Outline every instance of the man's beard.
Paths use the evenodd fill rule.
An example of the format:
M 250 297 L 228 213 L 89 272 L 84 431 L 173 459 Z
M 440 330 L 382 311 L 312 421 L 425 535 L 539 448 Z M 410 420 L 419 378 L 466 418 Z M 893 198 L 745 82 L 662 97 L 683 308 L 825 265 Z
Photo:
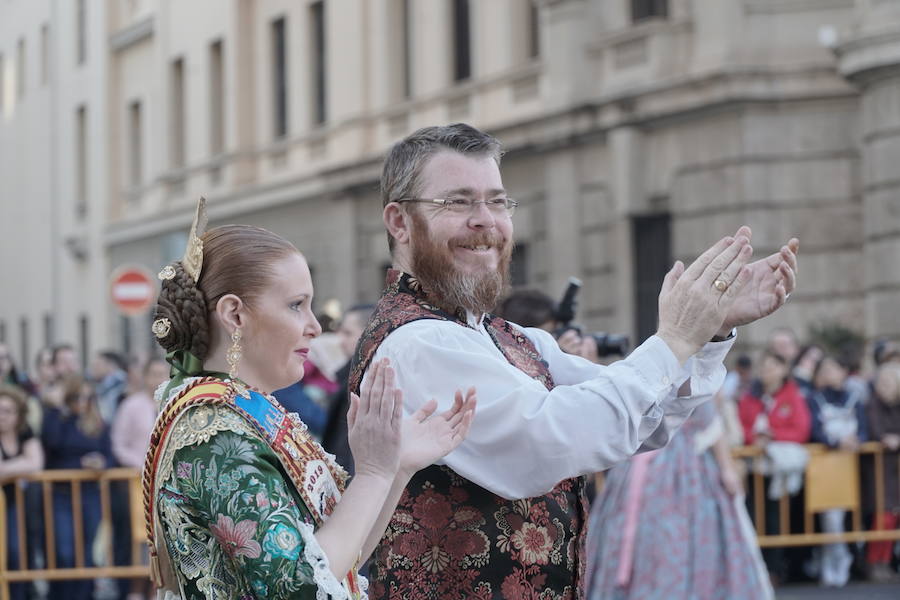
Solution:
M 496 305 L 509 283 L 509 269 L 513 245 L 496 233 L 484 233 L 474 234 L 465 239 L 451 241 L 455 245 L 477 246 L 482 245 L 501 249 L 497 268 L 479 273 L 464 273 L 457 268 L 453 260 L 451 246 L 434 242 L 429 235 L 427 223 L 417 215 L 413 215 L 414 225 L 411 238 L 412 268 L 415 278 L 419 281 L 433 303 L 452 313 L 460 307 L 478 315 L 490 312 Z

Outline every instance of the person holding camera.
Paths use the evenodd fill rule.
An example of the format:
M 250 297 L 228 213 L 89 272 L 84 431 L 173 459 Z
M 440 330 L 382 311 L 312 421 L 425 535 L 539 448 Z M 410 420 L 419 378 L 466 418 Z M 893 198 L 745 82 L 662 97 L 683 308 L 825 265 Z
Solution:
M 407 413 L 465 380 L 478 387 L 479 403 L 468 438 L 442 460 L 415 475 L 405 486 L 394 486 L 388 506 L 399 501 L 377 550 L 371 572 L 370 598 L 467 598 L 580 597 L 584 588 L 585 475 L 604 470 L 641 450 L 663 446 L 693 409 L 714 397 L 726 374 L 722 360 L 732 345 L 733 328 L 758 320 L 780 308 L 795 285 L 797 241 L 792 240 L 773 255 L 752 263 L 749 226 L 720 240 L 688 267 L 677 261 L 663 282 L 659 300 L 659 330 L 624 359 L 605 367 L 561 351 L 555 339 L 544 330 L 525 328 L 490 314 L 507 283 L 513 243 L 513 212 L 518 203 L 507 195 L 500 174 L 500 143 L 493 137 L 465 124 L 423 128 L 395 145 L 386 158 L 381 179 L 383 210 L 394 266 L 388 273 L 386 289 L 356 349 L 349 390 L 357 391 L 379 359 L 388 358 L 395 367 Z

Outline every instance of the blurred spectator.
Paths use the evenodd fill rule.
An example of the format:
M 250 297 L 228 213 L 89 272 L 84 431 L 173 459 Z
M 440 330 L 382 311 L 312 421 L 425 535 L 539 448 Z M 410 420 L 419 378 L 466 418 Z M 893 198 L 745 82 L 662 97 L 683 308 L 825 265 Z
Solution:
M 56 373 L 53 364 L 53 352 L 51 348 L 43 348 L 38 351 L 35 360 L 35 369 L 32 380 L 35 387 L 36 394 L 40 396 L 45 389 L 52 384 L 56 377 Z
M 93 388 L 78 375 L 68 374 L 61 381 L 62 394 L 59 398 L 52 396 L 51 402 L 59 400 L 58 404 L 46 406 L 43 425 L 42 440 L 45 452 L 47 469 L 105 469 L 113 463 L 109 430 L 99 413 Z M 74 518 L 71 487 L 66 485 L 56 485 L 53 491 L 53 509 L 58 568 L 71 568 L 75 566 Z M 93 566 L 92 544 L 100 521 L 100 501 L 97 483 L 83 483 L 81 487 L 83 544 L 82 548 L 85 566 Z M 49 597 L 76 600 L 91 600 L 93 581 L 87 580 L 52 581 L 49 586 Z
M 764 353 L 760 367 L 760 378 L 752 383 L 749 390 L 741 399 L 739 405 L 739 414 L 744 432 L 746 444 L 764 445 L 770 441 L 787 441 L 799 443 L 809 442 L 811 425 L 809 408 L 797 385 L 788 375 L 788 362 L 782 355 L 770 350 Z
M 759 368 L 759 379 L 754 381 L 741 399 L 738 409 L 746 444 L 753 444 L 765 449 L 766 459 L 753 467 L 766 475 L 763 484 L 767 490 L 764 506 L 766 535 L 780 533 L 781 516 L 777 499 L 783 495 L 785 489 L 790 495 L 799 490 L 803 470 L 806 453 L 799 445 L 810 441 L 810 414 L 806 401 L 795 382 L 789 375 L 789 363 L 782 355 L 768 349 L 762 356 Z M 763 549 L 763 556 L 774 585 L 786 580 L 793 570 L 797 570 L 803 559 L 800 551 L 777 548 Z M 791 524 L 796 528 L 801 522 L 802 506 L 798 495 L 790 498 Z M 750 514 L 754 514 L 755 492 L 751 478 L 751 489 L 747 496 Z M 791 479 L 796 480 L 796 490 Z
M 799 352 L 799 343 L 795 332 L 790 327 L 778 327 L 771 331 L 767 340 L 766 349 L 784 358 L 788 364 L 792 364 L 795 360 Z
M 53 347 L 51 353 L 51 360 L 55 376 L 58 379 L 71 374 L 78 374 L 80 371 L 78 360 L 73 346 L 67 343 L 62 343 Z
M 32 387 L 25 373 L 17 369 L 8 348 L 5 344 L 0 344 L 0 383 L 3 383 L 16 386 L 20 388 L 28 394 L 34 393 Z
M 875 366 L 878 367 L 887 362 L 900 362 L 900 345 L 893 341 L 885 338 L 881 338 L 874 343 L 873 348 L 873 358 Z
M 322 443 L 325 450 L 335 455 L 337 461 L 352 476 L 354 472 L 354 464 L 348 440 L 347 414 L 349 407 L 348 381 L 351 361 L 358 342 L 374 311 L 376 305 L 370 304 L 353 306 L 343 315 L 337 333 L 341 350 L 346 358 L 346 363 L 336 372 L 336 378 L 339 389 L 333 396 Z
M 95 391 L 101 416 L 105 423 L 111 423 L 115 415 L 119 404 L 125 395 L 128 382 L 125 360 L 116 352 L 107 350 L 98 353 L 91 362 L 90 371 L 90 376 L 95 384 Z
M 822 348 L 815 344 L 810 344 L 803 347 L 799 352 L 793 364 L 791 372 L 794 379 L 804 396 L 809 398 L 813 390 L 813 379 L 814 371 L 824 355 Z
M 556 313 L 556 304 L 554 300 L 539 290 L 522 290 L 511 293 L 501 304 L 498 315 L 507 320 L 523 327 L 532 327 L 539 328 L 552 333 L 557 328 Z
M 162 358 L 152 358 L 142 367 L 142 388 L 127 396 L 119 406 L 112 424 L 111 433 L 112 452 L 119 466 L 142 469 L 144 463 L 157 413 L 157 407 L 153 396 L 156 389 L 169 378 L 169 365 Z M 113 532 L 113 559 L 115 565 L 131 565 L 131 551 L 130 518 L 127 485 L 123 482 L 113 482 L 111 489 Z M 117 583 L 120 598 L 128 597 L 129 593 L 139 596 L 146 595 L 149 580 L 143 579 L 126 580 L 121 578 Z
M 738 404 L 741 398 L 749 389 L 752 382 L 752 360 L 747 354 L 740 354 L 736 360 L 734 369 L 728 372 L 722 387 L 716 396 L 716 405 L 723 424 L 725 441 L 730 447 L 744 445 L 744 435 L 738 414 Z
M 880 442 L 885 446 L 882 472 L 884 484 L 884 509 L 882 513 L 875 515 L 875 530 L 896 529 L 900 523 L 900 485 L 898 451 L 900 447 L 900 365 L 891 361 L 883 361 L 876 374 L 874 394 L 867 407 L 870 438 Z M 869 542 L 867 553 L 870 579 L 883 582 L 897 580 L 897 573 L 891 569 L 892 549 L 895 542 L 889 541 Z
M 39 426 L 41 417 L 40 401 L 36 398 L 37 388 L 24 372 L 17 369 L 11 356 L 8 347 L 4 344 L 0 344 L 0 384 L 10 385 L 19 388 L 26 396 L 26 420 L 33 432 L 35 427 Z
M 26 395 L 20 388 L 6 384 L 0 384 L 0 462 L 0 479 L 4 480 L 37 472 L 43 469 L 44 457 L 40 443 L 26 423 Z M 19 549 L 18 524 L 15 508 L 15 483 L 8 483 L 3 486 L 7 508 L 6 516 L 7 532 L 6 548 L 7 554 L 7 569 L 15 570 L 26 566 L 20 564 Z M 14 600 L 23 600 L 26 596 L 26 583 L 12 583 L 10 587 L 10 597 Z M 33 513 L 27 519 L 36 519 L 38 515 Z M 23 507 L 25 515 L 28 515 L 27 507 Z
M 124 398 L 114 418 L 111 430 L 112 451 L 119 465 L 127 467 L 142 468 L 157 413 L 157 408 L 153 396 L 156 389 L 169 378 L 169 365 L 162 358 L 152 358 L 146 364 L 143 370 L 143 389 Z
M 848 370 L 832 356 L 826 355 L 819 362 L 813 376 L 814 388 L 808 402 L 812 419 L 811 442 L 826 444 L 830 447 L 854 452 L 859 449 L 859 442 L 867 440 L 867 421 L 865 413 L 865 404 L 857 389 L 847 387 Z
M 340 341 L 336 332 L 327 332 L 313 339 L 310 344 L 310 353 L 304 364 L 304 376 L 300 381 L 291 386 L 275 392 L 274 396 L 285 409 L 298 414 L 316 440 L 321 442 L 328 419 L 331 399 L 338 390 L 336 379 L 336 372 L 346 359 L 340 348 Z
M 812 441 L 845 451 L 854 452 L 858 450 L 860 442 L 867 440 L 867 424 L 864 410 L 865 402 L 859 390 L 847 385 L 848 370 L 832 356 L 826 355 L 819 362 L 813 376 L 814 387 L 808 401 L 812 418 Z M 828 586 L 843 587 L 848 581 L 853 558 L 845 543 L 823 545 L 821 557 L 820 580 L 822 584 Z M 823 530 L 827 533 L 842 533 L 844 529 L 845 510 L 841 509 L 831 509 L 823 512 L 820 516 Z

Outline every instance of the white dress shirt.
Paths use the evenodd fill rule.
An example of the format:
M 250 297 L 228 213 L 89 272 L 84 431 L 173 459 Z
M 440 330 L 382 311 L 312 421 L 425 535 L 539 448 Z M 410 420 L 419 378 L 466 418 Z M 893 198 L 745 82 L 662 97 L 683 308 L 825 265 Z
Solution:
M 427 319 L 407 323 L 386 336 L 372 360 L 390 359 L 398 386 L 403 392 L 405 414 L 411 414 L 432 397 L 439 401 L 438 413 L 451 407 L 456 389 L 477 388 L 477 410 L 467 438 L 438 464 L 445 464 L 462 476 L 508 500 L 543 495 L 565 478 L 602 471 L 640 451 L 663 446 L 696 406 L 712 398 L 723 382 L 726 370 L 722 362 L 734 340 L 709 343 L 681 367 L 665 341 L 653 335 L 624 359 L 605 367 L 561 351 L 552 335 L 540 329 L 521 328 L 547 362 L 556 387 L 551 391 L 509 363 L 494 343 L 481 322 L 470 316 L 471 328 L 452 322 Z M 689 395 L 677 395 L 684 383 Z

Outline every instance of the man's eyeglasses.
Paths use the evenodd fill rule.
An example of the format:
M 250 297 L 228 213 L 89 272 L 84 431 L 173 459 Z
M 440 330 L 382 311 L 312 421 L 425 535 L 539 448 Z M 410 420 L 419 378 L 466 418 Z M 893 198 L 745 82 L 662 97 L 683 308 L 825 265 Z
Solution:
M 483 203 L 490 212 L 496 214 L 505 214 L 512 215 L 518 205 L 518 202 L 508 197 L 496 198 L 485 200 L 474 200 L 470 198 L 460 197 L 456 198 L 403 198 L 394 201 L 398 203 L 413 202 L 429 203 L 440 206 L 453 213 L 458 214 L 471 214 L 474 210 L 477 204 Z

